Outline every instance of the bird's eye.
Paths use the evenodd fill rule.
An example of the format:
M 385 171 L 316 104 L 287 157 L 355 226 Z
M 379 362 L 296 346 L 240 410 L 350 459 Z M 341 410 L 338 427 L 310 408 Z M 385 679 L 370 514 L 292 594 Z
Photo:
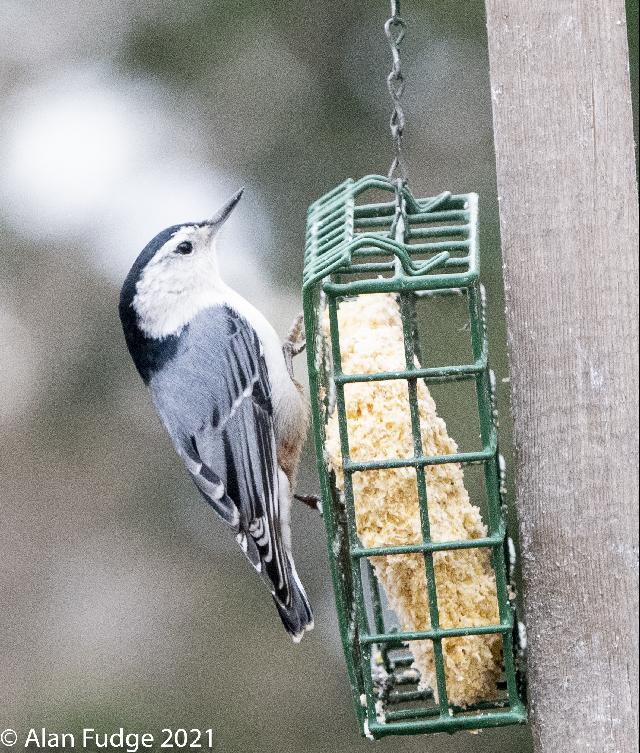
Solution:
M 193 244 L 189 241 L 181 241 L 177 246 L 175 250 L 178 254 L 186 255 L 192 253 L 193 249 Z

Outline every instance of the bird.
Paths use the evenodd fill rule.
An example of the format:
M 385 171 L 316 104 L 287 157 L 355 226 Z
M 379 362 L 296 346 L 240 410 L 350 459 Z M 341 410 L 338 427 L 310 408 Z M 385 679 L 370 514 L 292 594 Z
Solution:
M 201 494 L 234 535 L 244 554 L 268 585 L 284 627 L 296 643 L 313 627 L 313 613 L 295 566 L 291 548 L 290 512 L 297 469 L 308 426 L 308 402 L 293 374 L 292 358 L 305 347 L 301 316 L 296 321 L 283 345 L 267 317 L 222 280 L 217 245 L 218 233 L 244 194 L 241 188 L 208 220 L 178 224 L 162 230 L 146 245 L 133 264 L 120 291 L 119 312 L 127 348 L 176 451 Z M 297 497 L 309 504 L 310 497 Z

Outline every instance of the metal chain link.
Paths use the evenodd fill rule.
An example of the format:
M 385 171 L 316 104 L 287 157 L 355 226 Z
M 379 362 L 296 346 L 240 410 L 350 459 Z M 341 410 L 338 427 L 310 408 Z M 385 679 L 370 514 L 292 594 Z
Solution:
M 394 157 L 388 173 L 389 180 L 393 180 L 398 172 L 403 183 L 407 181 L 407 173 L 402 150 L 402 140 L 405 124 L 405 116 L 401 104 L 401 100 L 405 87 L 405 83 L 400 61 L 399 48 L 405 36 L 405 23 L 400 14 L 400 0 L 390 0 L 391 14 L 390 18 L 385 22 L 384 29 L 392 54 L 392 69 L 387 78 L 387 86 L 393 102 L 393 109 L 390 121 L 390 127 L 394 150 Z

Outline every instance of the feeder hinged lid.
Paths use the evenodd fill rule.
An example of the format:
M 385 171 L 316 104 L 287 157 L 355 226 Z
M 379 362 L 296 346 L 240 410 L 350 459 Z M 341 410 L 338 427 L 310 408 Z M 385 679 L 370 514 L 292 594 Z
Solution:
M 325 290 L 345 295 L 406 289 L 426 290 L 469 286 L 479 276 L 478 232 L 478 197 L 475 193 L 456 195 L 446 191 L 434 197 L 415 199 L 406 186 L 401 190 L 406 207 L 404 243 L 395 239 L 396 185 L 385 177 L 373 175 L 356 180 L 348 179 L 312 204 L 308 211 L 303 278 L 303 290 L 322 282 Z M 365 204 L 357 203 L 359 196 L 370 191 L 391 193 L 390 201 Z

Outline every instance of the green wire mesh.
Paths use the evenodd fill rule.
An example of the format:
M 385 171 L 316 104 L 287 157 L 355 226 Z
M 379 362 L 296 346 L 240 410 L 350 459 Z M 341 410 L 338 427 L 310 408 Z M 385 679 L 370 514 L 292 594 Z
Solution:
M 477 196 L 444 194 L 426 199 L 415 199 L 407 189 L 402 189 L 408 217 L 403 243 L 392 239 L 395 210 L 394 196 L 387 202 L 359 205 L 356 198 L 370 189 L 394 193 L 394 185 L 382 176 L 368 176 L 356 181 L 349 179 L 311 205 L 308 214 L 303 283 L 304 310 L 314 437 L 331 568 L 341 636 L 357 717 L 362 733 L 377 739 L 390 734 L 413 734 L 500 726 L 526 722 L 522 684 L 517 659 L 517 621 L 509 592 L 509 564 L 493 381 L 488 365 L 483 290 L 479 282 L 478 221 Z M 350 458 L 344 384 L 395 379 L 407 380 L 415 456 L 405 459 L 355 461 Z M 346 374 L 342 372 L 337 309 L 342 299 L 375 292 L 397 292 L 405 337 L 406 370 L 373 374 Z M 356 529 L 352 474 L 361 471 L 403 467 L 415 467 L 423 539 L 421 543 L 371 548 L 362 547 Z M 436 551 L 489 547 L 496 583 L 499 623 L 491 626 L 440 628 L 433 557 Z M 446 463 L 482 465 L 486 490 L 488 534 L 485 538 L 443 542 L 430 540 L 425 466 Z M 469 380 L 474 382 L 482 447 L 477 451 L 426 457 L 422 450 L 416 380 L 431 384 L 448 384 Z M 448 702 L 442 643 L 445 638 L 495 633 L 502 636 L 504 669 L 501 699 L 456 709 Z M 422 295 L 435 299 L 454 294 L 466 296 L 473 362 L 435 367 L 417 367 L 416 302 Z M 429 631 L 403 632 L 388 626 L 388 614 L 369 557 L 418 552 L 424 555 L 430 625 Z M 408 647 L 412 640 L 432 640 L 437 681 L 437 704 L 432 691 L 420 689 Z M 337 410 L 344 477 L 344 492 L 338 492 L 325 455 L 325 426 L 331 411 Z M 324 340 L 322 322 L 328 308 L 330 343 Z

